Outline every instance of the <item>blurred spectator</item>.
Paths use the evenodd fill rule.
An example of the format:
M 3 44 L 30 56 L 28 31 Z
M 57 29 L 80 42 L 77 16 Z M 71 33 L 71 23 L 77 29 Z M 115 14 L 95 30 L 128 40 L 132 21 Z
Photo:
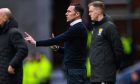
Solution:
M 121 70 L 132 65 L 134 62 L 134 54 L 133 56 L 134 52 L 134 45 L 132 40 L 129 36 L 125 35 L 123 35 L 122 37 L 121 35 L 121 39 L 123 47 L 124 54 L 125 56 L 122 69 Z
M 138 71 L 135 71 L 130 74 L 131 78 L 131 80 L 130 84 L 140 84 L 140 70 L 136 70 Z
M 127 68 L 122 71 L 117 75 L 116 84 L 140 84 L 140 63 L 139 63 L 137 64 L 136 64 L 132 66 Z
M 88 56 L 86 63 L 87 76 L 86 84 L 90 84 L 90 80 L 91 72 L 91 67 L 89 58 Z
M 36 53 L 34 54 L 36 55 L 31 56 L 30 55 L 24 65 L 24 73 L 23 84 L 49 84 L 50 77 L 52 70 L 52 65 L 49 59 L 47 59 L 47 58 L 44 54 Z

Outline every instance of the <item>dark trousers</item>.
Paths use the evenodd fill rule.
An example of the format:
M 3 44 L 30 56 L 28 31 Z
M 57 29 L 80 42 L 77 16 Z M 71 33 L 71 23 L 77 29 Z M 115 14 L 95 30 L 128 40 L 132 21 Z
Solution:
M 90 84 L 115 84 L 115 82 L 111 82 L 110 81 L 106 82 L 93 82 Z
M 85 84 L 86 78 L 86 69 L 65 69 L 65 74 L 67 78 L 67 84 Z

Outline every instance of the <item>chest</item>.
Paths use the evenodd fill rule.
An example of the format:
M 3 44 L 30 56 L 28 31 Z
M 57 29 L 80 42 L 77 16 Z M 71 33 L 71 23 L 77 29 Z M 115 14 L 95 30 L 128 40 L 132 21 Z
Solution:
M 105 31 L 103 27 L 97 27 L 93 29 L 92 32 L 92 40 L 95 41 L 103 41 L 105 37 Z
M 7 34 L 3 34 L 1 35 L 0 36 L 0 48 L 3 48 L 9 46 L 9 36 Z

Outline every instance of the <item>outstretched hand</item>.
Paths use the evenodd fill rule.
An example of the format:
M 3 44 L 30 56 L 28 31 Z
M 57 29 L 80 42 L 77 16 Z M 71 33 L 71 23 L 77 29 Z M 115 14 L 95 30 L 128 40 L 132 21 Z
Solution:
M 25 39 L 25 41 L 31 44 L 36 45 L 36 42 L 33 37 L 26 32 L 24 32 L 26 36 L 24 39 Z

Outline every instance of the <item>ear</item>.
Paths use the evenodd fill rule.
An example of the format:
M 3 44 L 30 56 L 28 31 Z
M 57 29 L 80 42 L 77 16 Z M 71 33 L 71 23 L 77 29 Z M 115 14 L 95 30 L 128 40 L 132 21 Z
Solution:
M 76 12 L 76 16 L 80 16 L 80 13 L 78 12 Z
M 98 7 L 97 13 L 100 14 L 102 13 L 102 10 L 99 8 Z

